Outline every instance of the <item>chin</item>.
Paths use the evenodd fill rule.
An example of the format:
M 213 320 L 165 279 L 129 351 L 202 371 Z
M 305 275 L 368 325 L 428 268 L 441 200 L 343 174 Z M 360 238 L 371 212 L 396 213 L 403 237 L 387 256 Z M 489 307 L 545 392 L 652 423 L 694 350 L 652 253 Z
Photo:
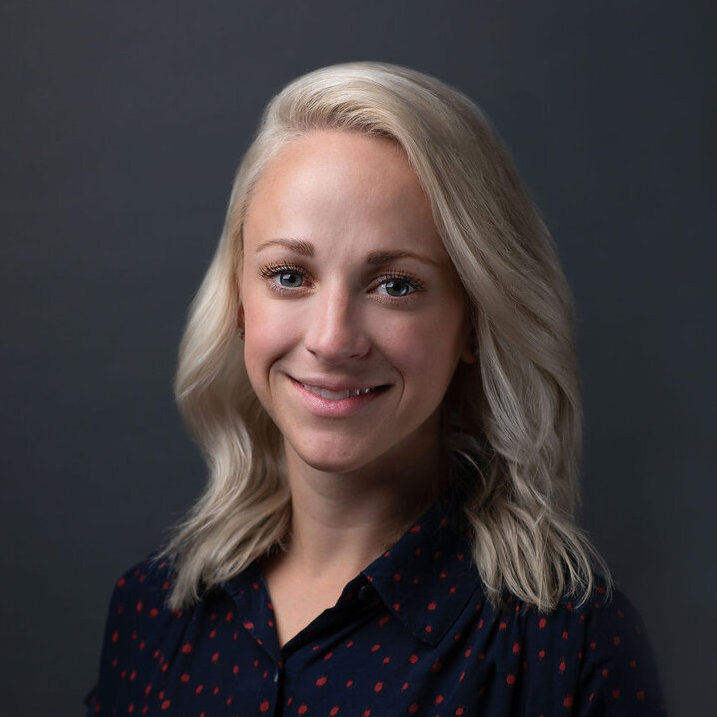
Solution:
M 353 472 L 358 470 L 370 463 L 372 459 L 366 459 L 365 457 L 351 456 L 345 453 L 337 454 L 334 452 L 325 452 L 321 454 L 312 453 L 306 454 L 297 454 L 300 459 L 308 466 L 317 471 L 340 474 Z
M 375 450 L 363 450 L 353 441 L 348 445 L 331 441 L 329 445 L 323 444 L 306 446 L 292 445 L 293 451 L 299 460 L 314 470 L 329 473 L 348 473 L 359 470 L 376 461 L 377 457 Z

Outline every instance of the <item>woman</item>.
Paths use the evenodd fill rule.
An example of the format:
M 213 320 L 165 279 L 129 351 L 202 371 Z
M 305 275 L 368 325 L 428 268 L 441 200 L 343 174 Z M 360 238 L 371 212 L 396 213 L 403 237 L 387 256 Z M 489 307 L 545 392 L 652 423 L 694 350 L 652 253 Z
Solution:
M 210 466 L 209 486 L 162 554 L 130 570 L 118 583 L 112 599 L 98 685 L 87 701 L 97 714 L 256 715 L 648 715 L 664 711 L 638 617 L 621 594 L 612 591 L 607 570 L 573 520 L 580 435 L 580 409 L 569 292 L 547 233 L 504 151 L 475 106 L 458 92 L 418 72 L 371 62 L 327 67 L 298 79 L 273 99 L 237 174 L 219 247 L 192 307 L 181 349 L 176 388 L 180 407 Z

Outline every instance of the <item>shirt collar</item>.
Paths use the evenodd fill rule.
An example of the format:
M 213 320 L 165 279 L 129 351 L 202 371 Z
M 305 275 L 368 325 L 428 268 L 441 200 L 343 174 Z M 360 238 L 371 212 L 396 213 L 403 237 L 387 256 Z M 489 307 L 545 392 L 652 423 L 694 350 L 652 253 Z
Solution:
M 341 600 L 357 592 L 361 582 L 370 584 L 387 608 L 417 639 L 432 645 L 438 644 L 458 618 L 470 600 L 481 601 L 483 597 L 481 579 L 473 561 L 471 540 L 465 527 L 457 488 L 450 488 L 407 531 L 393 546 L 368 566 L 345 587 Z M 259 605 L 259 586 L 263 579 L 258 562 L 254 562 L 245 570 L 222 585 L 241 609 L 246 601 L 256 602 L 249 614 L 260 608 L 269 612 L 258 624 L 245 625 L 271 654 L 279 650 L 273 635 L 272 610 L 270 605 Z
M 444 637 L 471 599 L 482 600 L 481 578 L 473 561 L 471 541 L 465 527 L 456 489 L 449 489 L 404 535 L 396 544 L 362 571 L 362 575 L 368 580 L 388 608 L 416 638 L 433 645 L 437 644 Z

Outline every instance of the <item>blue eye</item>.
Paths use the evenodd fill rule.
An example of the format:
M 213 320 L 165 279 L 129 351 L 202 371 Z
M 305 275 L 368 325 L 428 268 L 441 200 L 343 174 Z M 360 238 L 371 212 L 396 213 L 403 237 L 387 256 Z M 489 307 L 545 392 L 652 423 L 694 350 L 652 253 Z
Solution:
M 383 282 L 382 286 L 387 296 L 402 298 L 403 297 L 416 291 L 416 287 L 408 280 L 400 278 L 393 278 Z
M 286 288 L 296 288 L 301 286 L 304 280 L 300 273 L 292 272 L 284 272 L 277 275 L 278 279 L 280 285 Z
M 310 283 L 308 273 L 301 267 L 281 263 L 283 264 L 271 264 L 260 269 L 260 275 L 267 280 L 269 287 L 273 290 L 279 292 L 289 292 L 301 288 Z

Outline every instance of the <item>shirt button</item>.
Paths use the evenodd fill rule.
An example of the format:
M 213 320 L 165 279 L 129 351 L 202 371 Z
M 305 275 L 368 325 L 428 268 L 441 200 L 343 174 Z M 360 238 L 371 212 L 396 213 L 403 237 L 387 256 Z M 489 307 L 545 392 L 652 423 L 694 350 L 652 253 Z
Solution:
M 372 590 L 371 586 L 367 585 L 362 585 L 358 592 L 358 599 L 364 602 L 368 601 L 372 596 Z

